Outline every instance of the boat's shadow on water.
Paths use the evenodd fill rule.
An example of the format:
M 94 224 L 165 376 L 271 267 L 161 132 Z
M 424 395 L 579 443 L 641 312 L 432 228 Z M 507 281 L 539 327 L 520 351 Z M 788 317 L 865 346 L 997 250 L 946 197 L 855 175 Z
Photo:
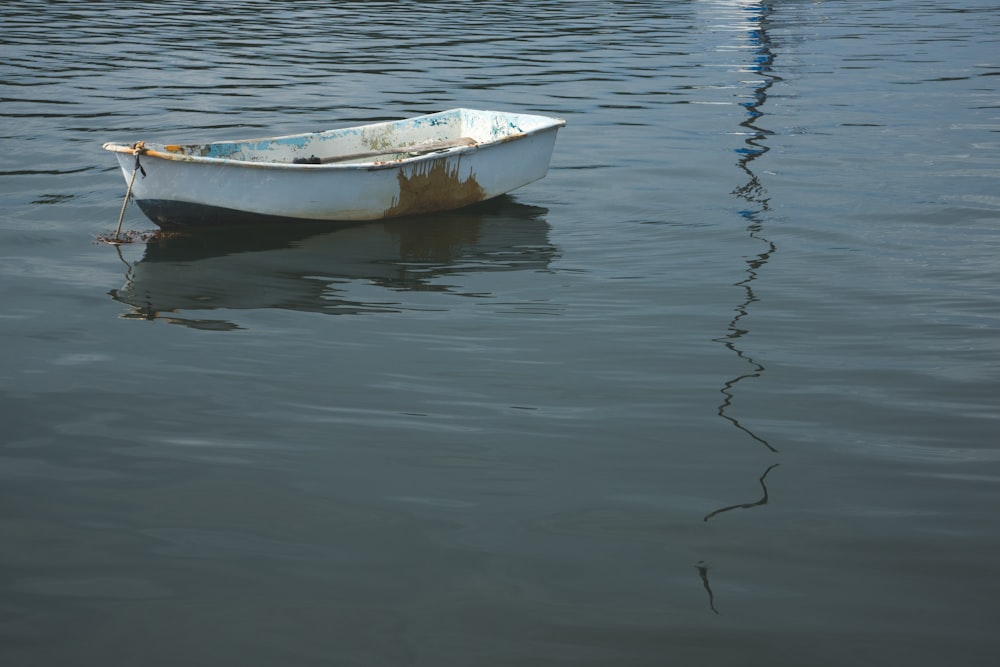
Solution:
M 461 274 L 492 271 L 546 270 L 556 251 L 549 241 L 547 209 L 518 203 L 508 196 L 462 210 L 429 216 L 350 225 L 305 224 L 187 229 L 154 234 L 148 241 L 142 258 L 127 267 L 125 285 L 110 292 L 112 298 L 130 307 L 124 318 L 149 320 L 162 318 L 172 322 L 205 329 L 238 329 L 231 321 L 201 315 L 216 310 L 279 309 L 332 314 L 395 312 L 409 308 L 404 292 L 417 290 L 467 294 L 458 284 Z M 359 282 L 369 289 L 358 289 Z

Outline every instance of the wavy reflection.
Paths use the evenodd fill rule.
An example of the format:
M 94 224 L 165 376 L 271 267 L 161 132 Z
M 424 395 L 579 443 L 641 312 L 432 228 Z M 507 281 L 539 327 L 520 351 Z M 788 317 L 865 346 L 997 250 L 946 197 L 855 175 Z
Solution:
M 714 340 L 721 343 L 749 366 L 747 371 L 725 382 L 721 390 L 724 398 L 718 409 L 718 415 L 771 452 L 779 451 L 765 439 L 743 424 L 729 412 L 734 400 L 737 385 L 745 380 L 761 376 L 766 368 L 739 346 L 739 340 L 749 332 L 740 323 L 749 314 L 751 305 L 759 300 L 752 287 L 760 271 L 776 250 L 776 245 L 763 235 L 763 218 L 770 208 L 768 194 L 752 167 L 753 161 L 770 150 L 764 140 L 773 133 L 757 124 L 764 113 L 761 109 L 767 101 L 769 89 L 781 78 L 772 73 L 774 58 L 767 29 L 772 6 L 758 0 L 739 0 L 739 9 L 749 28 L 746 32 L 753 55 L 751 64 L 743 71 L 757 75 L 749 94 L 749 100 L 742 103 L 747 115 L 740 124 L 741 134 L 745 136 L 742 146 L 734 150 L 738 156 L 737 165 L 746 177 L 746 182 L 731 193 L 746 204 L 739 212 L 750 238 L 764 245 L 764 250 L 746 260 L 745 277 L 734 285 L 743 288 L 743 301 L 734 308 L 735 314 L 728 326 L 726 335 Z M 765 505 L 770 501 L 765 479 L 778 464 L 771 464 L 758 479 L 762 489 L 762 497 L 755 501 L 724 506 L 708 513 L 702 520 L 707 522 L 721 514 L 740 509 L 751 509 Z M 696 565 L 712 612 L 719 615 L 708 577 L 708 568 L 703 560 Z
M 735 504 L 720 508 L 711 512 L 702 519 L 706 522 L 712 518 L 720 514 L 738 509 L 749 509 L 767 504 L 769 500 L 768 490 L 765 482 L 766 476 L 775 468 L 780 464 L 771 464 L 759 479 L 763 494 L 759 500 L 752 502 Z
M 469 295 L 447 281 L 447 276 L 473 272 L 546 269 L 556 253 L 548 238 L 547 209 L 517 203 L 508 196 L 497 200 L 447 214 L 338 227 L 326 225 L 294 225 L 201 229 L 158 234 L 148 241 L 142 258 L 127 268 L 124 286 L 109 293 L 112 298 L 131 307 L 124 318 L 149 320 L 158 319 L 202 329 L 230 329 L 239 327 L 224 319 L 188 317 L 188 313 L 219 310 L 280 309 L 331 314 L 398 312 L 407 308 L 401 292 L 420 290 Z
M 762 218 L 769 209 L 769 196 L 752 167 L 753 161 L 770 150 L 764 140 L 773 133 L 757 124 L 764 113 L 761 109 L 767 101 L 769 89 L 781 78 L 772 73 L 774 58 L 767 29 L 772 7 L 765 2 L 750 2 L 741 7 L 750 26 L 747 33 L 753 54 L 752 62 L 744 71 L 759 76 L 750 92 L 750 99 L 742 104 L 746 111 L 746 118 L 739 124 L 745 137 L 743 146 L 736 149 L 738 156 L 737 166 L 747 176 L 747 181 L 731 193 L 746 202 L 747 206 L 738 213 L 745 222 L 747 232 L 750 238 L 763 244 L 766 248 L 746 261 L 746 277 L 735 285 L 744 289 L 744 300 L 734 309 L 736 314 L 730 322 L 726 335 L 715 340 L 721 343 L 749 366 L 749 370 L 725 382 L 721 390 L 725 400 L 718 406 L 718 415 L 774 453 L 779 451 L 764 438 L 754 432 L 729 413 L 733 401 L 736 385 L 747 379 L 759 377 L 766 368 L 738 346 L 738 341 L 749 332 L 740 323 L 748 315 L 751 304 L 759 300 L 753 289 L 753 282 L 757 279 L 759 270 L 765 265 L 776 250 L 775 244 L 764 236 Z
M 710 609 L 715 613 L 719 614 L 714 601 L 714 594 L 709 581 L 708 570 L 708 565 L 703 561 L 701 561 L 695 566 L 698 571 L 704 588 L 706 591 L 708 596 Z

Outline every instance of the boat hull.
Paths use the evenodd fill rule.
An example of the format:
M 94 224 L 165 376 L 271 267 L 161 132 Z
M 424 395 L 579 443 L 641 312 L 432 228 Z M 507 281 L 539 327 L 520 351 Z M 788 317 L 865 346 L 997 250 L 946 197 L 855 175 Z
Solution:
M 546 176 L 561 120 L 544 117 L 469 110 L 454 110 L 419 118 L 308 135 L 195 146 L 154 145 L 134 151 L 120 145 L 106 143 L 105 148 L 114 151 L 126 182 L 132 182 L 131 194 L 142 211 L 160 227 L 275 221 L 357 221 L 387 219 L 456 209 L 501 195 Z M 324 149 L 324 141 L 336 147 L 327 149 L 326 163 L 302 164 L 291 159 L 307 149 Z M 426 153 L 394 148 L 393 141 L 405 147 L 432 146 Z M 469 122 L 469 115 L 490 113 L 488 122 L 475 117 L 480 126 Z M 137 158 L 142 169 L 132 180 Z M 344 153 L 367 147 L 367 154 Z M 356 141 L 354 134 L 368 138 Z M 381 145 L 380 152 L 369 149 Z

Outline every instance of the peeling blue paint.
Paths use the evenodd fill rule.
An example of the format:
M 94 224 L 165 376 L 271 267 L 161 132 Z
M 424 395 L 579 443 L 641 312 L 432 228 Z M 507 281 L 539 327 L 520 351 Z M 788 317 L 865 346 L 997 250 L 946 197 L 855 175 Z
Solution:
M 546 117 L 459 108 L 420 117 L 397 121 L 389 121 L 304 134 L 211 143 L 182 145 L 172 144 L 155 146 L 155 150 L 165 152 L 167 159 L 195 160 L 205 159 L 239 163 L 249 166 L 272 164 L 277 166 L 297 164 L 314 156 L 324 165 L 373 164 L 380 168 L 384 164 L 412 158 L 410 147 L 441 146 L 441 150 L 465 150 L 473 146 L 481 148 L 550 129 L 555 121 L 560 127 L 565 121 Z

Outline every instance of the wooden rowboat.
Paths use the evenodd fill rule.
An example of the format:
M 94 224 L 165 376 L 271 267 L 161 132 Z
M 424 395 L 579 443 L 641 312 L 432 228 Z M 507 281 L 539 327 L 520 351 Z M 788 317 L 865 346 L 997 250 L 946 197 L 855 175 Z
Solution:
M 455 209 L 501 195 L 546 176 L 558 129 L 566 124 L 561 118 L 460 108 L 407 119 L 289 136 L 189 145 L 140 142 L 130 145 L 107 142 L 103 147 L 115 153 L 133 198 L 144 213 L 159 226 L 278 221 L 355 221 L 385 219 Z

